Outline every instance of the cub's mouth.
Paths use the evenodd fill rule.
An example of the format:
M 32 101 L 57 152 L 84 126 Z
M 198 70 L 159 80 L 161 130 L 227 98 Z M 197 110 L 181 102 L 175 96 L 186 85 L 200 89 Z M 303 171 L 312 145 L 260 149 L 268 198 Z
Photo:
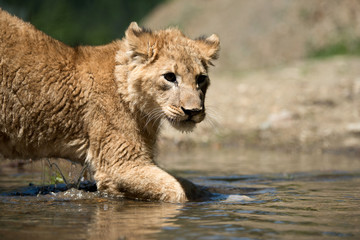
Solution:
M 197 122 L 194 122 L 196 121 L 190 119 L 177 121 L 172 119 L 167 118 L 171 125 L 176 129 L 183 132 L 191 132 L 196 126 Z
M 205 113 L 205 109 L 204 108 L 200 110 L 187 110 L 183 108 L 179 108 L 172 107 L 168 108 L 164 111 L 165 120 L 166 118 L 172 127 L 173 126 L 176 129 L 182 132 L 190 132 L 196 127 L 197 123 L 199 123 L 203 121 L 206 115 Z
M 198 123 L 202 122 L 205 117 L 205 113 L 203 112 L 197 116 L 189 117 L 191 116 L 185 116 L 186 118 L 183 117 L 179 118 L 172 118 L 168 116 L 166 116 L 166 118 L 171 125 L 176 129 L 183 132 L 190 132 L 195 128 Z

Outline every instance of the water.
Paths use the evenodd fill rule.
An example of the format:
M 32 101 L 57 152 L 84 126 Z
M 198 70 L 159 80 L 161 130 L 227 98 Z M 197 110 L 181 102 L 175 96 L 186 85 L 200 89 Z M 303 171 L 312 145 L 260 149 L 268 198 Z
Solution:
M 0 239 L 360 239 L 360 159 L 355 157 L 345 157 L 338 155 L 293 155 L 280 152 L 229 150 L 199 150 L 179 153 L 176 157 L 171 153 L 158 156 L 162 160 L 159 164 L 177 174 L 189 178 L 199 184 L 207 186 L 213 192 L 219 193 L 218 198 L 207 201 L 182 204 L 175 204 L 147 202 L 110 198 L 96 192 L 87 192 L 73 189 L 63 192 L 34 196 L 11 196 L 4 194 L 25 191 L 29 182 L 43 181 L 42 163 L 33 163 L 19 169 L 5 165 L 1 166 L 0 179 Z

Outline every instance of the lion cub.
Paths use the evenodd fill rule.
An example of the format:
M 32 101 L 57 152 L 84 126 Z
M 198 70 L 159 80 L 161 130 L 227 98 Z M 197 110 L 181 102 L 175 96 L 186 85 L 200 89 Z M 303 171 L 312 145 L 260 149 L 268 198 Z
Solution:
M 141 28 L 134 21 L 127 29 L 124 38 L 103 46 L 84 46 L 73 48 L 51 38 L 30 25 L 0 9 L 0 153 L 6 157 L 15 158 L 41 158 L 48 157 L 65 158 L 77 162 L 90 164 L 99 190 L 134 198 L 175 202 L 182 202 L 197 198 L 201 190 L 188 181 L 173 176 L 158 167 L 154 161 L 154 151 L 160 122 L 165 118 L 173 126 L 181 131 L 190 131 L 205 118 L 205 95 L 209 85 L 208 68 L 212 60 L 217 59 L 219 48 L 219 40 L 216 35 L 192 40 L 184 36 L 179 30 L 171 28 L 154 32 Z

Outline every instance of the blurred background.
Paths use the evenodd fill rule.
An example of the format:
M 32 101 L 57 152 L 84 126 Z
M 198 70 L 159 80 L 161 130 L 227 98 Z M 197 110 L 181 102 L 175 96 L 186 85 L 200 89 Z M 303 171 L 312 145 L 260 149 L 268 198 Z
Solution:
M 53 0 L 49 1 L 43 0 L 32 0 L 28 1 L 16 0 L 0 0 L 0 7 L 31 23 L 49 35 L 72 46 L 79 45 L 94 45 L 105 44 L 117 38 L 121 38 L 124 34 L 124 32 L 131 21 L 139 21 L 164 0 L 137 0 L 133 1 L 119 0 L 106 0 L 102 1 L 90 0 Z
M 218 34 L 221 40 L 221 53 L 215 68 L 211 68 L 212 86 L 208 98 L 208 121 L 197 129 L 194 134 L 182 135 L 169 130 L 163 132 L 162 144 L 172 141 L 180 148 L 196 146 L 227 147 L 260 147 L 290 151 L 333 152 L 351 154 L 360 152 L 360 107 L 359 103 L 360 87 L 360 0 L 275 0 L 271 1 L 263 0 L 139 0 L 132 1 L 108 0 L 101 1 L 89 0 L 33 0 L 29 1 L 13 0 L 0 0 L 0 7 L 30 22 L 49 35 L 70 45 L 91 45 L 106 44 L 117 38 L 122 38 L 125 30 L 131 21 L 138 21 L 141 25 L 154 29 L 176 26 L 193 38 L 203 35 Z

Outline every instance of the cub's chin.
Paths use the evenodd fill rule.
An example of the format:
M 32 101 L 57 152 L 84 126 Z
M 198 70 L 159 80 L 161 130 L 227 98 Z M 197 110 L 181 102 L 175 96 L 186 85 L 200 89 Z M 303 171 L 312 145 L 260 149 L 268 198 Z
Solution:
M 176 129 L 182 132 L 191 132 L 195 128 L 197 123 L 191 120 L 184 120 L 182 121 L 169 121 L 172 126 Z

